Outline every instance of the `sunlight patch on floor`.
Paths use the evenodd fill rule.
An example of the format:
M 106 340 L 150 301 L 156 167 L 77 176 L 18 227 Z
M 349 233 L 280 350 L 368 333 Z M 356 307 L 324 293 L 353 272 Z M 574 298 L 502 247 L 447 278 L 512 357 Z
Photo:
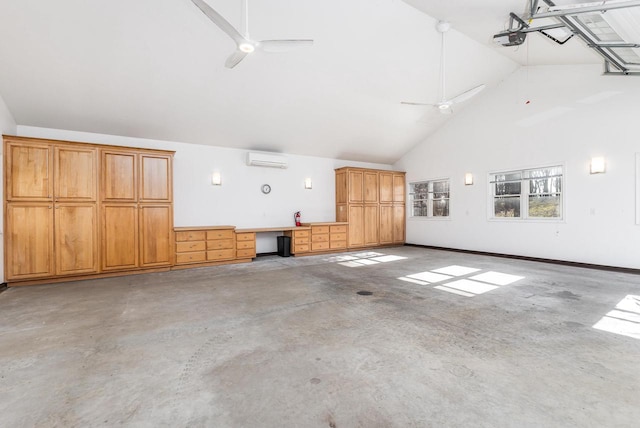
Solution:
M 634 295 L 627 295 L 616 305 L 615 309 L 609 312 L 596 323 L 592 328 L 637 339 L 640 339 L 640 296 Z
M 348 267 L 360 267 L 364 266 L 390 262 L 407 259 L 407 257 L 392 255 L 387 255 L 375 252 L 365 252 L 347 256 L 333 256 L 325 260 L 329 262 L 336 262 L 340 265 Z
M 433 288 L 439 290 L 467 297 L 471 297 L 494 290 L 502 286 L 511 284 L 524 278 L 525 277 L 492 271 L 477 274 L 481 269 L 456 265 L 452 265 L 441 268 L 423 272 L 412 274 L 397 278 L 402 281 L 409 282 L 420 285 L 433 285 L 437 283 Z M 451 282 L 444 282 L 457 278 L 459 278 Z

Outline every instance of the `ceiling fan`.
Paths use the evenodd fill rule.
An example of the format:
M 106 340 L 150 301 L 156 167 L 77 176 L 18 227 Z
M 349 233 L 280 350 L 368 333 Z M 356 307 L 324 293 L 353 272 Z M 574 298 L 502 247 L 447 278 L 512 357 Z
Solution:
M 440 79 L 442 99 L 438 102 L 434 104 L 429 103 L 409 102 L 402 101 L 400 104 L 424 106 L 435 106 L 442 114 L 448 114 L 452 113 L 452 107 L 456 104 L 466 101 L 474 96 L 484 89 L 486 85 L 482 84 L 464 92 L 448 100 L 445 95 L 445 34 L 450 28 L 450 23 L 443 21 L 438 21 L 436 28 L 441 35 L 441 47 L 440 70 Z
M 221 15 L 211 7 L 203 0 L 191 0 L 200 10 L 235 42 L 237 47 L 236 51 L 226 59 L 225 66 L 228 68 L 233 68 L 247 56 L 257 50 L 261 50 L 267 52 L 282 52 L 296 47 L 313 44 L 313 40 L 307 39 L 261 40 L 263 41 L 255 41 L 250 38 L 248 28 L 248 0 L 244 0 L 243 4 L 244 8 L 243 19 L 244 34 L 242 34 L 235 28 Z

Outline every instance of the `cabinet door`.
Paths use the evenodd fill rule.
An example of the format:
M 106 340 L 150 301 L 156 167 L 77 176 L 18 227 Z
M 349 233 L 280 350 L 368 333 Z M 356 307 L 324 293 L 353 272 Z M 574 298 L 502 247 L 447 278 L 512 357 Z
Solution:
M 389 172 L 380 172 L 379 175 L 379 203 L 392 203 L 394 194 L 394 177 L 393 173 Z
M 380 235 L 379 238 L 380 244 L 389 244 L 394 241 L 393 237 L 393 233 L 394 225 L 393 223 L 394 207 L 390 205 L 380 205 L 380 224 L 379 231 Z
M 9 203 L 6 207 L 6 227 L 5 266 L 6 280 L 24 279 L 50 276 L 54 275 L 53 250 L 53 240 L 54 232 L 52 203 L 29 204 L 21 203 Z
M 141 154 L 140 157 L 140 178 L 139 182 L 140 188 L 139 193 L 141 202 L 171 202 L 172 197 L 171 193 L 172 185 L 171 162 L 171 156 Z
M 366 171 L 363 173 L 364 185 L 364 203 L 377 203 L 378 201 L 379 186 L 378 185 L 378 171 Z
M 149 205 L 140 207 L 140 266 L 143 267 L 170 265 L 173 258 L 171 237 L 173 228 L 172 225 L 172 209 L 171 205 Z
M 361 205 L 353 205 L 349 207 L 349 241 L 348 243 L 349 247 L 360 247 L 364 245 L 364 207 Z
M 54 156 L 54 170 L 55 174 L 54 187 L 54 196 L 57 201 L 96 201 L 97 189 L 97 150 L 90 148 L 82 148 L 61 146 L 55 147 Z
M 138 267 L 138 209 L 136 204 L 109 204 L 102 207 L 102 269 L 106 271 L 130 269 Z
M 97 211 L 96 203 L 61 203 L 55 205 L 55 224 L 56 274 L 61 275 L 87 273 L 94 273 L 98 271 Z
M 405 202 L 405 174 L 393 174 L 393 202 Z
M 347 176 L 345 171 L 338 171 L 335 176 L 336 198 L 336 204 L 345 204 L 348 202 L 347 181 Z
M 42 144 L 20 143 L 7 143 L 5 147 L 6 169 L 6 200 L 11 201 L 47 201 L 52 199 L 52 146 Z
M 379 205 L 365 205 L 364 210 L 364 233 L 365 245 L 377 245 L 379 242 Z
M 136 189 L 136 153 L 102 150 L 102 201 L 109 201 L 134 202 L 137 200 Z
M 394 243 L 405 243 L 405 228 L 406 224 L 405 219 L 405 205 L 393 205 L 393 239 Z
M 349 202 L 354 203 L 363 203 L 363 171 L 348 171 L 349 179 L 348 187 L 349 189 Z

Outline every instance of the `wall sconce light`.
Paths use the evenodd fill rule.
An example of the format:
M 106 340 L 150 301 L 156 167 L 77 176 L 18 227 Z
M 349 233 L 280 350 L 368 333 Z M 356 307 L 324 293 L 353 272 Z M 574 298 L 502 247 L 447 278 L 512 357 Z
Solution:
M 304 188 L 307 189 L 312 189 L 312 183 L 311 178 L 305 178 L 304 184 Z
M 221 174 L 218 172 L 214 172 L 212 175 L 212 185 L 219 186 L 221 186 Z
M 604 157 L 594 157 L 591 159 L 590 172 L 592 174 L 604 173 L 606 168 L 605 167 L 605 161 Z
M 471 173 L 465 173 L 464 181 L 465 185 L 473 185 L 473 174 Z

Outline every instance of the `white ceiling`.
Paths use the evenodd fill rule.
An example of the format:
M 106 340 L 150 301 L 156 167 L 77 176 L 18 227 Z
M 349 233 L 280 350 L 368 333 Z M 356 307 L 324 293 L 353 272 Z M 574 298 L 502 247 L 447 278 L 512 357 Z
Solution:
M 222 64 L 236 46 L 188 0 L 0 0 L 0 93 L 19 125 L 44 127 L 230 147 L 267 150 L 362 161 L 392 163 L 440 126 L 445 117 L 430 108 L 401 105 L 400 101 L 438 102 L 439 36 L 435 29 L 436 17 L 450 20 L 455 28 L 447 34 L 447 96 L 452 96 L 485 82 L 490 87 L 477 97 L 481 98 L 521 64 L 553 64 L 599 62 L 599 58 L 576 40 L 560 47 L 537 35 L 519 49 L 493 47 L 490 37 L 503 28 L 509 12 L 524 10 L 524 0 L 349 0 L 250 0 L 250 31 L 254 39 L 314 38 L 314 46 L 286 53 L 254 53 L 231 71 Z M 241 0 L 206 0 L 237 28 L 241 20 Z

